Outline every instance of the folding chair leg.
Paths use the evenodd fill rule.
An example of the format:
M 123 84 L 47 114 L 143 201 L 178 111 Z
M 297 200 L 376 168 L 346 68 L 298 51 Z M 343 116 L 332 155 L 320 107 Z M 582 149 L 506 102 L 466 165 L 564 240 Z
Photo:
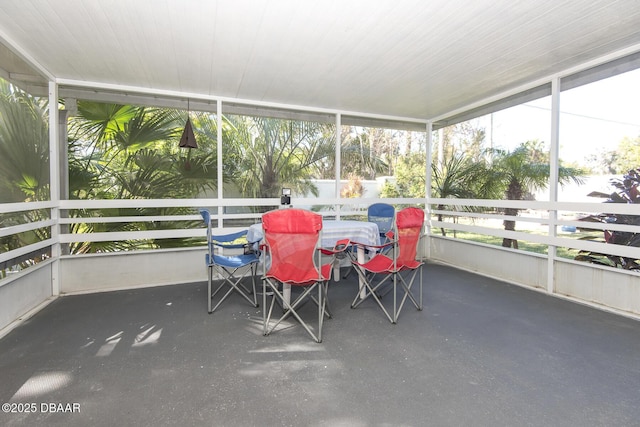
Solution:
M 278 325 L 290 316 L 294 316 L 307 332 L 316 342 L 320 343 L 322 339 L 322 328 L 324 319 L 324 315 L 326 311 L 325 295 L 326 291 L 325 287 L 325 283 L 318 283 L 315 285 L 307 287 L 294 301 L 288 304 L 283 303 L 283 307 L 286 307 L 286 312 L 271 326 L 271 316 L 276 299 L 284 300 L 283 294 L 271 283 L 268 284 L 274 294 L 267 315 L 266 304 L 266 280 L 263 280 L 263 310 L 263 335 L 268 335 L 276 329 Z M 317 298 L 318 306 L 318 326 L 317 333 L 314 333 L 295 310 L 299 309 L 307 296 L 311 297 L 310 293 L 314 290 L 314 287 L 318 287 L 318 294 Z M 315 301 L 315 298 L 311 298 Z
M 293 315 L 303 327 L 312 338 L 317 342 L 322 342 L 318 335 L 317 337 L 309 327 L 302 319 L 296 310 L 305 297 L 313 290 L 313 286 L 306 289 L 293 303 L 288 305 L 287 311 L 274 325 L 272 331 L 280 323 L 284 320 L 291 315 Z M 319 313 L 322 314 L 325 307 L 320 308 L 321 303 L 319 306 Z M 321 324 L 319 321 L 319 326 L 318 330 L 321 331 Z
M 408 297 L 410 299 L 416 308 L 420 311 L 423 309 L 422 300 L 422 274 L 420 277 L 420 284 L 419 288 L 420 296 L 420 301 L 418 302 L 411 291 L 412 286 L 413 287 L 416 276 L 417 271 L 418 270 L 414 271 L 408 285 L 403 276 L 398 273 L 400 280 L 401 287 L 404 291 L 404 294 L 396 313 L 395 304 L 396 293 L 394 288 L 394 318 L 396 322 L 403 307 Z M 422 273 L 421 269 L 419 273 Z
M 236 277 L 235 274 L 238 269 L 237 268 L 231 271 L 224 268 L 222 268 L 223 273 L 219 271 L 222 278 L 221 282 L 217 289 L 212 294 L 212 284 L 213 266 L 209 266 L 208 283 L 208 313 L 210 314 L 218 308 L 234 290 L 255 307 L 259 306 L 257 300 L 255 282 L 255 266 L 251 264 L 250 268 L 253 293 L 253 300 L 247 295 L 251 292 L 240 282 L 246 277 L 244 276 Z M 221 290 L 227 284 L 229 288 L 212 309 L 212 300 Z M 231 280 L 232 278 L 236 281 Z
M 208 284 L 208 312 L 209 314 L 213 313 L 228 296 L 232 293 L 234 289 L 236 290 L 251 303 L 253 303 L 241 290 L 237 289 L 237 281 L 235 284 L 227 278 L 223 278 L 223 279 L 217 289 L 212 293 L 212 283 L 213 267 L 209 267 Z M 226 283 L 228 281 L 231 286 L 212 309 L 212 301 L 215 296 L 219 293 Z
M 267 336 L 267 325 L 266 306 L 267 308 L 266 300 L 266 296 L 267 296 L 265 279 L 262 280 L 263 293 L 262 291 L 263 299 L 263 306 L 262 304 L 263 310 L 262 309 L 263 314 L 263 335 Z M 270 308 L 270 313 L 273 306 L 273 299 Z
M 210 314 L 216 310 L 233 291 L 233 287 L 230 287 L 226 292 L 218 301 L 214 307 L 213 307 L 209 313 Z M 225 281 L 222 281 L 216 290 L 210 296 L 210 300 L 214 300 L 213 299 L 225 285 Z
M 317 342 L 320 343 L 322 342 L 322 329 L 324 318 L 325 310 L 325 306 L 323 302 L 326 301 L 323 295 L 323 288 L 324 286 L 322 282 L 317 285 L 318 289 L 318 302 L 319 300 L 318 309 L 318 329 Z
M 273 286 L 270 282 L 267 287 L 267 280 L 262 278 L 263 286 L 263 311 L 263 335 L 265 336 L 270 334 L 275 327 L 270 330 L 268 328 L 275 304 L 277 303 L 280 305 L 275 295 L 280 295 L 278 291 Z M 267 313 L 267 301 L 268 289 L 271 289 L 272 296 L 271 301 L 269 305 L 268 314 Z
M 325 282 L 325 287 L 323 295 L 325 308 L 324 313 L 327 317 L 328 318 L 332 318 L 332 312 L 331 312 L 329 303 L 328 298 L 328 282 Z M 310 297 L 315 304 L 318 305 L 320 304 L 318 300 L 315 297 L 311 296 Z
M 279 322 L 284 319 L 282 318 L 269 330 L 269 325 L 271 321 L 271 317 L 273 312 L 273 308 L 276 302 L 278 297 L 284 300 L 284 298 L 278 290 L 270 281 L 267 286 L 268 279 L 262 279 L 263 285 L 263 335 L 266 336 L 270 334 L 275 328 Z M 266 300 L 267 296 L 267 289 L 271 289 L 270 290 L 272 294 L 271 302 L 269 305 L 268 314 L 267 311 L 267 304 Z M 283 311 L 284 309 L 284 302 L 283 304 Z
M 411 301 L 418 310 L 423 310 L 422 299 L 422 269 L 420 266 L 419 301 L 417 300 L 412 291 L 417 273 L 417 269 L 412 272 L 408 283 L 400 272 L 385 276 L 381 281 L 375 284 L 371 283 L 372 277 L 367 277 L 367 273 L 360 269 L 354 268 L 361 278 L 366 279 L 361 281 L 362 285 L 352 303 L 350 308 L 356 308 L 365 300 L 370 297 L 374 299 L 392 324 L 396 324 L 402 309 L 407 299 Z M 381 298 L 390 292 L 393 292 L 393 310 L 391 315 L 384 305 Z M 398 303 L 398 288 L 405 292 Z M 387 284 L 388 286 L 384 293 L 379 294 L 379 289 Z M 366 292 L 364 298 L 359 298 L 363 287 Z M 392 278 L 391 282 L 386 281 Z
M 257 300 L 256 285 L 257 264 L 252 264 L 250 267 L 252 285 L 253 301 L 254 307 L 259 307 L 259 304 Z
M 357 272 L 360 279 L 359 282 L 362 284 L 359 288 L 358 292 L 351 305 L 352 310 L 357 307 L 364 301 L 369 297 L 373 298 L 391 323 L 396 323 L 389 313 L 382 303 L 380 299 L 376 294 L 377 289 L 381 286 L 386 283 L 386 281 L 391 276 L 387 276 L 379 282 L 379 283 L 372 287 L 370 283 L 366 276 L 366 273 L 359 268 L 355 268 L 356 272 Z M 364 297 L 360 299 L 360 294 L 362 290 L 362 286 L 364 286 L 366 293 Z
M 397 277 L 399 273 L 395 273 L 394 275 L 393 273 L 393 306 L 394 310 L 393 317 L 393 322 L 391 323 L 397 324 L 398 313 L 397 310 Z
M 211 314 L 212 312 L 212 293 L 211 295 L 212 281 L 213 267 L 209 266 L 208 269 L 208 290 L 207 294 L 208 298 L 208 313 Z

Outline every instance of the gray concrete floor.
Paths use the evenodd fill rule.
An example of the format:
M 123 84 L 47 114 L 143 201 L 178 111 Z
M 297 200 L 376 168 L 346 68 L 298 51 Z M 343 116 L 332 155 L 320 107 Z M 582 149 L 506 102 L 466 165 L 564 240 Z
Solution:
M 12 410 L 36 409 L 31 413 L 0 413 L 0 425 L 129 426 L 138 425 L 302 426 L 640 426 L 640 322 L 441 265 L 428 264 L 424 272 L 424 311 L 407 306 L 394 326 L 371 301 L 354 310 L 348 308 L 356 289 L 356 276 L 331 285 L 330 294 L 334 318 L 325 322 L 323 343 L 317 344 L 296 324 L 265 338 L 261 333 L 261 312 L 235 295 L 211 316 L 206 311 L 206 283 L 61 297 L 0 340 L 0 403 L 14 403 Z M 56 409 L 80 410 L 68 413 L 52 412 L 50 404 Z

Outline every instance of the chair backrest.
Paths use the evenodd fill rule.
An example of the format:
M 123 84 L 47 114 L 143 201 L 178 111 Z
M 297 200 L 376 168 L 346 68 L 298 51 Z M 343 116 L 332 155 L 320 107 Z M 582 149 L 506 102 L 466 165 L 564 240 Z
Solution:
M 209 248 L 210 253 L 211 251 L 211 236 L 212 232 L 211 227 L 211 217 L 210 212 L 206 209 L 199 209 L 199 213 L 200 213 L 207 227 L 207 244 Z
M 395 224 L 397 232 L 396 237 L 398 241 L 399 251 L 398 250 L 396 261 L 398 265 L 409 263 L 415 261 L 417 257 L 417 249 L 424 224 L 425 213 L 422 209 L 415 207 L 408 207 L 399 211 L 396 215 Z
M 270 264 L 265 276 L 274 278 L 281 282 L 296 284 L 309 284 L 317 281 L 322 277 L 318 268 L 319 262 L 315 260 L 314 256 L 319 256 L 317 249 L 319 245 L 322 226 L 322 216 L 313 212 L 301 209 L 290 208 L 274 210 L 262 215 L 262 224 L 264 232 L 264 237 L 270 259 Z
M 377 223 L 380 234 L 383 235 L 392 229 L 395 212 L 395 209 L 392 205 L 384 203 L 377 203 L 370 205 L 367 212 L 368 220 L 370 222 Z

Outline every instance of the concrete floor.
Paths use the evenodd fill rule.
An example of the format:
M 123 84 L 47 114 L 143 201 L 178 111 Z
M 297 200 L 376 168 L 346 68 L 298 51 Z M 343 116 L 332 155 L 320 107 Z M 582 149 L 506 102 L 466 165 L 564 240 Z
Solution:
M 424 273 L 424 311 L 406 306 L 396 326 L 389 323 L 372 300 L 353 310 L 348 307 L 356 289 L 356 276 L 331 285 L 330 294 L 334 318 L 325 322 L 322 344 L 315 343 L 297 323 L 266 338 L 261 333 L 261 311 L 235 295 L 211 316 L 206 311 L 206 283 L 61 297 L 0 340 L 0 402 L 21 413 L 0 413 L 0 426 L 139 426 L 143 425 L 294 426 L 640 426 L 640 322 L 441 265 L 428 264 Z

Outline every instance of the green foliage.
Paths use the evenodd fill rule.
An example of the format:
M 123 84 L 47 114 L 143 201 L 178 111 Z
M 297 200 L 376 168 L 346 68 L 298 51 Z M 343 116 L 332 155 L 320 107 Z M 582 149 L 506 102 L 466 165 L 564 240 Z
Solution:
M 640 162 L 640 137 L 633 138 L 625 137 L 619 143 L 615 150 L 608 150 L 603 146 L 600 153 L 596 155 L 591 155 L 588 160 L 593 172 L 601 174 L 623 174 L 637 167 Z
M 394 183 L 389 180 L 385 180 L 385 181 L 381 189 L 380 196 L 382 198 L 396 198 L 400 197 L 400 191 L 398 187 Z
M 77 114 L 68 121 L 70 199 L 134 199 L 191 198 L 210 193 L 218 188 L 217 152 L 218 122 L 212 113 L 189 113 L 199 147 L 193 150 L 180 149 L 177 143 L 187 118 L 185 111 L 127 105 L 102 103 L 79 100 Z M 232 183 L 242 197 L 267 198 L 278 197 L 282 187 L 292 188 L 294 193 L 319 195 L 312 178 L 335 176 L 335 125 L 321 123 L 246 116 L 223 117 L 224 159 L 223 182 Z M 549 175 L 548 157 L 539 141 L 529 141 L 511 153 L 495 151 L 490 163 L 481 148 L 485 130 L 461 123 L 445 133 L 445 162 L 433 168 L 432 193 L 437 197 L 490 198 L 505 197 L 520 200 L 530 189 L 545 186 Z M 3 201 L 41 200 L 48 198 L 48 134 L 46 113 L 41 102 L 5 85 L 0 105 L 0 153 L 4 161 L 0 164 L 0 193 Z M 383 185 L 381 197 L 424 198 L 426 161 L 422 140 L 408 132 L 385 129 L 342 126 L 341 158 L 353 180 L 372 179 L 384 173 L 394 177 Z M 178 226 L 172 223 L 87 223 L 72 224 L 72 232 L 98 232 L 164 229 Z M 170 239 L 159 241 L 111 242 L 73 245 L 72 252 L 89 252 L 163 246 L 189 243 Z M 122 216 L 177 214 L 186 213 L 179 209 L 119 209 L 109 215 Z M 100 210 L 76 210 L 69 215 L 80 217 L 99 217 L 108 213 Z M 568 175 L 561 169 L 560 178 L 575 177 L 575 170 Z M 361 195 L 361 190 L 354 185 L 349 195 Z M 451 153 L 464 152 L 464 156 Z
M 601 148 L 601 152 L 597 155 L 593 154 L 587 158 L 587 162 L 590 168 L 590 172 L 594 174 L 616 174 L 616 165 L 618 157 L 617 151 L 613 150 L 606 150 L 603 148 Z
M 548 155 L 539 141 L 527 141 L 511 151 L 494 150 L 461 154 L 450 153 L 440 165 L 432 164 L 432 194 L 439 198 L 461 198 L 480 199 L 487 198 L 492 199 L 503 198 L 509 200 L 523 200 L 528 197 L 532 191 L 544 188 L 548 185 L 550 174 L 550 166 L 548 162 Z M 563 184 L 572 181 L 580 183 L 584 172 L 579 169 L 562 166 L 559 170 L 559 182 Z M 510 239 L 503 239 L 503 246 L 518 248 L 517 241 Z M 505 220 L 504 225 L 506 230 L 515 230 L 515 220 Z M 505 215 L 517 216 L 518 209 L 509 208 L 504 210 Z M 442 210 L 446 207 L 439 204 L 438 209 Z M 442 215 L 438 215 L 439 220 L 442 221 Z
M 279 197 L 282 187 L 291 188 L 295 194 L 310 194 L 318 195 L 317 187 L 310 180 L 315 177 L 317 164 L 335 153 L 335 140 L 329 131 L 330 126 L 320 123 L 245 116 L 234 116 L 229 118 L 237 132 L 230 136 L 229 150 L 231 155 L 239 159 L 239 165 L 235 182 L 243 197 L 262 198 Z
M 49 146 L 48 117 L 46 113 L 46 103 L 21 91 L 4 82 L 0 87 L 0 200 L 4 203 L 49 200 Z
M 389 174 L 392 161 L 391 157 L 395 155 L 397 151 L 396 142 L 388 130 L 376 128 L 361 128 L 344 126 L 341 136 L 341 161 L 342 165 L 348 165 L 349 172 L 364 179 L 375 179 L 378 174 Z M 335 172 L 335 156 L 331 156 L 331 165 L 330 170 Z
M 49 200 L 49 146 L 48 117 L 46 113 L 46 101 L 33 97 L 0 79 L 0 203 L 29 202 Z M 0 238 L 0 253 L 27 246 L 49 238 L 51 234 L 48 227 L 14 234 Z M 0 229 L 48 219 L 48 210 L 33 210 L 0 215 Z M 46 257 L 46 250 L 36 255 L 27 255 L 20 257 L 15 262 L 23 267 L 38 262 Z M 6 276 L 5 265 L 0 270 L 0 277 Z
M 640 164 L 640 136 L 632 140 L 626 136 L 619 144 L 617 152 L 617 157 L 614 165 L 617 173 L 626 173 L 633 170 Z
M 523 143 L 510 152 L 502 150 L 494 150 L 491 168 L 493 174 L 492 183 L 498 189 L 503 189 L 505 200 L 524 200 L 531 191 L 542 189 L 548 187 L 550 175 L 550 166 L 546 157 L 540 153 L 540 147 L 537 141 Z M 571 181 L 581 184 L 584 171 L 563 166 L 559 167 L 558 180 L 561 185 Z M 518 241 L 505 238 L 502 246 L 518 248 Z M 505 230 L 515 231 L 515 220 L 504 220 Z M 510 216 L 517 216 L 519 210 L 514 208 L 505 208 L 504 213 Z
M 178 111 L 145 107 L 78 101 L 78 116 L 70 118 L 69 135 L 69 157 L 70 197 L 78 199 L 134 199 L 193 198 L 204 192 L 215 188 L 217 173 L 215 142 L 217 121 L 210 114 L 192 113 L 192 122 L 199 146 L 197 150 L 180 149 L 177 143 L 186 119 L 186 113 Z M 98 242 L 72 244 L 71 251 L 80 253 L 160 247 L 170 247 L 188 244 L 191 239 L 162 239 L 152 241 Z M 140 222 L 136 223 L 79 223 L 72 226 L 71 232 L 104 232 L 150 230 L 176 228 L 185 225 L 172 222 Z M 174 215 L 192 213 L 181 208 L 126 209 L 122 208 L 108 214 L 117 216 L 153 215 Z M 93 217 L 107 214 L 104 210 L 92 211 L 80 210 L 69 213 L 77 217 Z
M 425 197 L 426 156 L 422 153 L 412 153 L 398 158 L 394 172 L 394 182 L 389 181 L 385 182 L 381 191 L 381 197 L 394 197 L 421 198 Z
M 590 196 L 606 198 L 605 203 L 617 203 L 640 204 L 640 168 L 632 169 L 620 179 L 616 178 L 609 180 L 614 189 L 612 193 L 608 194 L 593 192 Z M 640 260 L 590 251 L 581 251 L 574 259 L 601 265 L 612 266 L 629 270 L 640 271 Z M 605 230 L 600 237 L 588 236 L 582 239 L 594 241 L 603 241 L 607 243 L 635 247 L 640 247 L 640 233 Z M 627 215 L 604 213 L 596 215 L 590 215 L 580 219 L 583 221 L 610 224 L 618 224 L 640 226 L 640 215 Z
M 494 185 L 494 180 L 493 171 L 484 160 L 477 161 L 463 154 L 451 154 L 440 166 L 436 163 L 432 164 L 432 193 L 434 197 L 441 198 L 497 198 L 501 190 Z
M 486 132 L 484 128 L 476 125 L 473 121 L 466 121 L 442 128 L 442 139 L 441 144 L 437 144 L 434 150 L 434 158 L 442 157 L 443 158 L 450 158 L 457 155 L 457 153 L 464 153 L 464 155 L 474 161 L 482 161 L 484 154 L 484 145 L 486 136 Z M 439 153 L 440 145 L 443 152 Z
M 477 161 L 467 155 L 451 153 L 441 164 L 432 163 L 432 195 L 437 198 L 493 198 L 496 194 L 496 188 L 492 184 L 492 171 L 486 164 L 484 160 Z M 443 204 L 438 204 L 438 210 L 444 210 L 446 206 Z M 438 213 L 438 221 L 443 221 L 443 214 Z M 442 235 L 446 235 L 446 230 L 441 228 Z
M 195 113 L 193 122 L 199 145 L 197 150 L 181 149 L 176 145 L 186 120 L 184 112 L 162 109 L 78 101 L 78 115 L 70 120 L 69 135 L 70 141 L 70 175 L 79 180 L 80 184 L 71 188 L 71 198 L 112 198 L 116 199 L 139 198 L 177 198 L 194 197 L 201 192 L 214 188 L 217 175 L 215 143 L 211 138 L 211 128 L 215 126 L 215 120 L 208 115 Z M 205 132 L 199 133 L 199 127 L 205 128 Z

